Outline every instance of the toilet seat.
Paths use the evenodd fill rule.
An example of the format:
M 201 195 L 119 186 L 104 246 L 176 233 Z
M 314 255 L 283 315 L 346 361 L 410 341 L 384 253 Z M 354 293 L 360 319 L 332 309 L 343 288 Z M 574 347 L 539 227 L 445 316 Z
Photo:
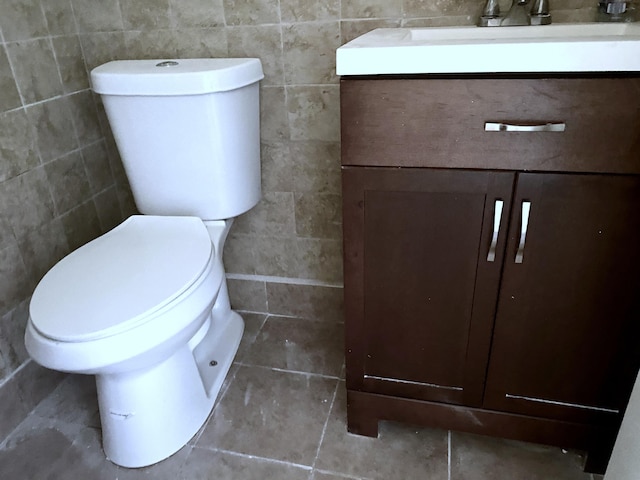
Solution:
M 132 216 L 116 228 L 78 249 L 63 259 L 46 274 L 34 292 L 30 306 L 30 321 L 37 332 L 52 340 L 64 342 L 86 342 L 116 335 L 139 326 L 155 318 L 199 281 L 202 276 L 209 273 L 214 252 L 210 237 L 200 218 L 192 217 Z

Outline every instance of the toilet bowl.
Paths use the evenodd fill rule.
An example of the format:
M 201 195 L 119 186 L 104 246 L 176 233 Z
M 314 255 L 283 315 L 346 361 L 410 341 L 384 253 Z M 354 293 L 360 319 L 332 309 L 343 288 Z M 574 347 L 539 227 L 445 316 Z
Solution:
M 66 256 L 45 275 L 33 293 L 24 343 L 30 355 L 38 364 L 60 371 L 95 375 L 102 427 L 103 447 L 108 459 L 123 467 L 142 467 L 161 461 L 179 450 L 201 428 L 210 413 L 237 350 L 245 326 L 240 316 L 231 310 L 222 259 L 223 246 L 234 217 L 254 208 L 261 196 L 260 176 L 259 81 L 264 77 L 259 59 L 114 60 L 91 71 L 92 89 L 100 95 L 140 214 Z
M 242 336 L 243 324 L 239 316 L 229 309 L 225 290 L 215 309 L 223 279 L 221 256 L 215 250 L 214 242 L 222 240 L 228 228 L 222 221 L 208 227 L 197 217 L 133 216 L 110 232 L 87 244 L 66 257 L 48 272 L 33 293 L 25 340 L 29 354 L 40 364 L 59 371 L 96 375 L 104 448 L 109 459 L 122 466 L 138 467 L 156 463 L 180 449 L 198 430 L 209 414 Z M 210 230 L 218 233 L 219 238 L 211 238 Z

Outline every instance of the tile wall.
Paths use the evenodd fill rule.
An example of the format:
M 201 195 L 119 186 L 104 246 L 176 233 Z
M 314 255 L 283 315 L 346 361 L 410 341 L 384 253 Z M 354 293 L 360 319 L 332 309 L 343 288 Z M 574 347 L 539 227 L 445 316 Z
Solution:
M 3 0 L 0 4 L 0 379 L 3 414 L 0 423 L 0 436 L 52 386 L 59 377 L 26 363 L 28 356 L 22 342 L 27 316 L 28 298 L 39 279 L 61 257 L 117 224 L 130 209 L 128 186 L 119 166 L 111 162 L 96 103 L 90 90 L 78 28 L 69 1 Z M 15 409 L 7 408 L 11 400 L 16 402 Z M 22 371 L 22 376 L 13 376 L 15 371 Z
M 39 378 L 28 363 L 22 340 L 29 296 L 40 277 L 62 256 L 107 230 L 134 211 L 131 195 L 99 101 L 89 90 L 88 70 L 111 59 L 218 56 L 260 57 L 266 75 L 261 85 L 263 201 L 253 210 L 238 219 L 227 242 L 225 260 L 234 308 L 292 316 L 334 317 L 341 308 L 341 236 L 339 142 L 339 90 L 335 67 L 335 50 L 340 44 L 376 27 L 474 24 L 484 0 L 90 0 L 2 0 L 0 7 L 0 387 L 0 396 L 27 396 L 29 378 Z M 596 0 L 551 0 L 555 21 L 589 21 L 594 17 Z M 0 424 L 0 439 L 11 422 Z M 25 380 L 13 373 L 24 370 Z

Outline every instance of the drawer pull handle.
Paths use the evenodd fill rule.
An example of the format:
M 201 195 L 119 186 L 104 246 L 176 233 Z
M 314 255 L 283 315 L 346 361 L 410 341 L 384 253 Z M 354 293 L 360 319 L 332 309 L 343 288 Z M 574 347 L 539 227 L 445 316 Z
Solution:
M 566 128 L 566 124 L 564 122 L 558 123 L 548 123 L 532 125 L 522 125 L 505 123 L 495 122 L 485 122 L 485 131 L 490 132 L 564 132 Z
M 521 223 L 521 227 L 520 238 L 518 247 L 515 259 L 515 263 L 519 264 L 523 263 L 523 257 L 528 227 L 529 218 L 531 203 L 530 201 L 522 201 Z
M 494 262 L 495 260 L 497 243 L 500 227 L 504 201 L 500 200 L 495 200 L 494 213 L 493 231 L 492 238 L 487 257 L 487 262 Z

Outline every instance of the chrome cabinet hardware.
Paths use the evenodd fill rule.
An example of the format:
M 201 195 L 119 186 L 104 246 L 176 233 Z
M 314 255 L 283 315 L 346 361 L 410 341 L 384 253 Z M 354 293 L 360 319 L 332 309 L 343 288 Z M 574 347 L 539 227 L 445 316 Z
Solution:
M 566 128 L 566 123 L 562 122 L 555 123 L 551 122 L 542 124 L 526 125 L 497 122 L 485 122 L 484 130 L 488 132 L 564 132 Z
M 487 262 L 494 262 L 495 260 L 497 243 L 500 227 L 504 201 L 500 200 L 496 200 L 494 207 L 494 214 L 493 231 L 492 238 L 487 257 Z
M 531 203 L 530 201 L 522 201 L 521 222 L 521 227 L 519 243 L 515 259 L 515 263 L 519 264 L 523 263 L 523 257 L 526 240 Z

